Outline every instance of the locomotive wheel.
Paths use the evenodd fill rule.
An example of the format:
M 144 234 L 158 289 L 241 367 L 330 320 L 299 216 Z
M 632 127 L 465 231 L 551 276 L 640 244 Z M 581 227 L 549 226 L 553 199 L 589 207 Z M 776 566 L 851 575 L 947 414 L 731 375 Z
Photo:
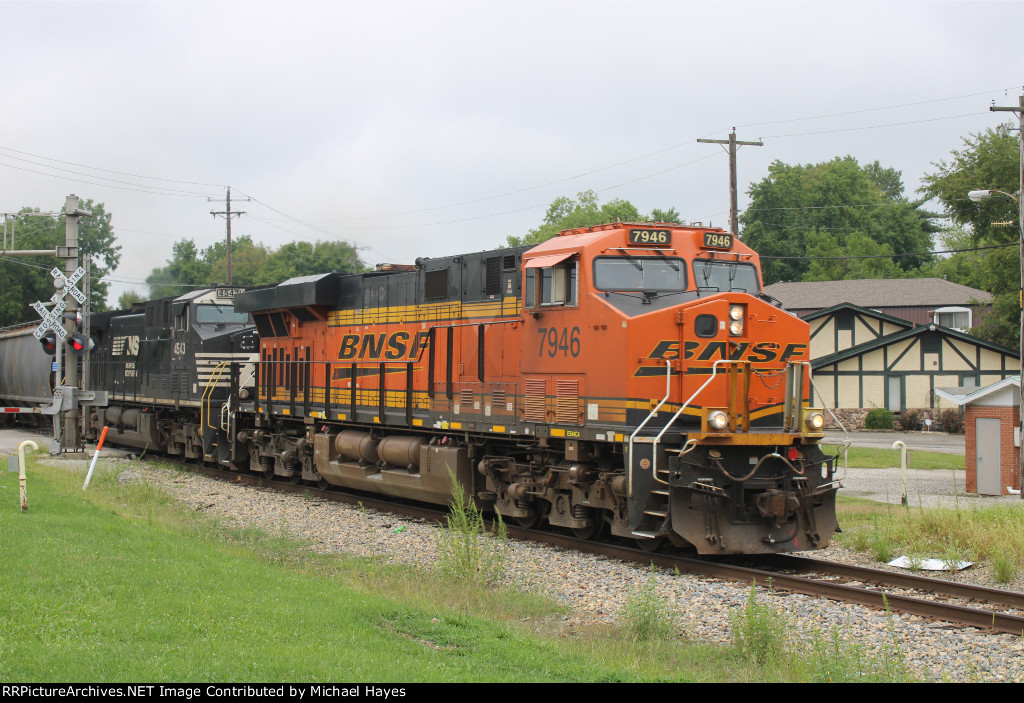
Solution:
M 322 490 L 326 490 L 330 486 L 329 482 L 325 479 L 322 478 L 317 481 L 318 488 Z
M 577 539 L 586 540 L 593 540 L 599 538 L 605 531 L 606 522 L 601 515 L 594 515 L 593 525 L 588 527 L 578 528 L 572 528 L 572 532 Z
M 540 515 L 536 513 L 530 516 L 514 518 L 519 527 L 526 529 L 533 529 L 540 523 Z
M 642 550 L 648 552 L 653 552 L 657 551 L 661 548 L 665 541 L 663 537 L 659 537 L 657 538 L 639 538 L 635 539 L 637 546 Z

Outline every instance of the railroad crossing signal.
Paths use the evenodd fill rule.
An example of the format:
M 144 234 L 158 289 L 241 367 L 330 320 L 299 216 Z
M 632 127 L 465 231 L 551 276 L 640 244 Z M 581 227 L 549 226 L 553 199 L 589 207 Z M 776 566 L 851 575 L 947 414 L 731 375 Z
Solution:
M 62 322 L 62 313 L 66 307 L 65 302 L 61 301 L 56 303 L 53 309 L 48 311 L 41 302 L 34 303 L 33 307 L 42 318 L 43 322 L 37 328 L 33 334 L 36 339 L 42 340 L 48 329 L 52 329 L 63 341 L 66 337 L 68 332 L 64 329 Z
M 76 356 L 83 356 L 87 351 L 91 350 L 94 345 L 93 341 L 86 335 L 80 333 L 72 335 L 72 336 L 68 344 L 72 352 Z
M 65 280 L 62 290 L 54 293 L 50 300 L 56 303 L 69 293 L 80 304 L 85 304 L 86 296 L 74 285 L 84 276 L 85 272 L 84 267 L 78 267 L 74 273 L 70 278 L 65 279 L 63 273 L 58 267 L 54 267 L 50 272 L 51 276 L 57 281 Z
M 54 356 L 56 355 L 57 341 L 57 336 L 52 331 L 48 331 L 40 339 L 42 345 L 45 352 L 49 355 Z
M 63 298 L 69 293 L 80 304 L 85 304 L 86 296 L 75 285 L 85 274 L 84 267 L 78 267 L 70 278 L 65 278 L 63 273 L 58 267 L 54 267 L 49 273 L 61 288 L 51 296 L 51 300 L 55 305 L 49 312 L 41 302 L 34 303 L 33 307 L 41 317 L 43 321 L 33 333 L 35 337 L 41 341 L 48 353 L 55 353 L 49 351 L 51 345 L 48 340 L 44 340 L 47 330 L 52 329 L 61 340 L 66 340 L 67 332 L 61 322 L 61 316 L 66 308 Z M 74 340 L 73 349 L 77 354 L 83 353 L 90 346 L 86 341 Z M 74 318 L 75 325 L 80 324 L 81 320 L 80 314 Z M 75 336 L 84 338 L 81 334 Z

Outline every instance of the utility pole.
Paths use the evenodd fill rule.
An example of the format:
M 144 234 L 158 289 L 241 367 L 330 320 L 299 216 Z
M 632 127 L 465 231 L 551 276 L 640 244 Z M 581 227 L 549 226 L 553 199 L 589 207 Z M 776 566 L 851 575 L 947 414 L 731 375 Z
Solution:
M 79 267 L 78 225 L 80 217 L 92 215 L 90 212 L 79 209 L 79 198 L 73 194 L 66 197 L 65 211 L 66 239 L 64 248 L 58 248 L 58 257 L 65 259 L 65 280 L 71 280 Z M 64 429 L 62 447 L 79 450 L 79 407 L 76 402 L 74 407 L 64 412 Z M 65 376 L 62 384 L 58 366 L 57 384 L 73 388 L 78 388 L 78 358 L 70 353 L 67 344 L 62 344 L 62 349 L 65 359 Z M 67 304 L 68 313 L 74 313 L 78 308 L 77 301 L 72 296 Z M 71 334 L 76 331 L 76 323 L 65 318 L 64 325 Z M 88 299 L 85 304 L 88 311 Z
M 704 143 L 714 143 L 728 146 L 730 173 L 730 227 L 733 234 L 739 237 L 738 224 L 737 165 L 736 155 L 738 146 L 763 146 L 763 142 L 737 141 L 735 127 L 727 140 L 698 139 L 697 142 Z
M 1020 453 L 1019 472 L 1021 498 L 1024 499 L 1024 94 L 1019 99 L 1019 105 L 1015 107 L 1003 107 L 991 106 L 989 111 L 1000 112 L 1016 112 L 1019 120 L 1020 172 L 1019 190 L 1016 199 L 1018 207 L 1018 223 L 1020 231 L 1020 248 L 1021 288 L 1019 301 L 1021 306 L 1019 352 L 1021 358 L 1018 399 L 1019 407 L 1019 420 L 1018 431 L 1022 439 L 1019 448 Z
M 226 271 L 227 285 L 232 285 L 232 251 L 231 228 L 231 218 L 243 215 L 245 211 L 231 211 L 231 200 L 230 187 L 227 187 L 226 200 L 226 209 L 223 211 L 210 211 L 213 216 L 221 215 L 225 216 L 226 222 Z M 207 198 L 209 202 L 219 202 L 211 198 Z M 245 201 L 252 201 L 249 197 Z

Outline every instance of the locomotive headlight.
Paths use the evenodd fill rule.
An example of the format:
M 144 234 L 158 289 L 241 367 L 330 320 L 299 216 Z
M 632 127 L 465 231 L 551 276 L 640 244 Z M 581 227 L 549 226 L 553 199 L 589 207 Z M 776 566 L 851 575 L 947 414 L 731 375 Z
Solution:
M 740 305 L 731 305 L 729 309 L 729 316 L 730 320 L 729 329 L 731 336 L 738 336 L 742 335 L 744 328 L 743 317 L 744 319 L 744 306 Z
M 822 413 L 818 411 L 810 411 L 805 417 L 805 423 L 810 431 L 818 432 L 822 430 L 824 426 L 824 417 Z
M 728 424 L 728 417 L 725 412 L 719 411 L 713 411 L 708 417 L 708 422 L 711 428 L 715 430 L 723 430 L 727 428 Z

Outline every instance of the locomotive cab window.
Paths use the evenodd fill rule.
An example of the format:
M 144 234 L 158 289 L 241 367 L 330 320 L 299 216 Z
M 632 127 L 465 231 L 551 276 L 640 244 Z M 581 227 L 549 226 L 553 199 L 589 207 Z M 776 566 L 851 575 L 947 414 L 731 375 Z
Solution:
M 552 266 L 528 266 L 526 270 L 526 307 L 531 308 L 557 306 L 577 306 L 578 272 L 578 260 L 560 262 Z
M 234 307 L 230 305 L 201 304 L 196 306 L 196 322 L 199 324 L 245 324 L 249 322 L 249 318 L 248 313 L 241 313 L 235 312 Z
M 626 255 L 599 257 L 594 260 L 594 286 L 600 291 L 639 291 L 663 293 L 685 291 L 687 287 L 687 272 L 685 263 L 681 258 L 658 256 L 639 256 Z
M 702 259 L 695 259 L 693 265 L 695 284 L 699 291 L 703 293 L 736 292 L 744 292 L 754 295 L 760 294 L 761 290 L 756 269 L 752 264 L 729 261 Z

